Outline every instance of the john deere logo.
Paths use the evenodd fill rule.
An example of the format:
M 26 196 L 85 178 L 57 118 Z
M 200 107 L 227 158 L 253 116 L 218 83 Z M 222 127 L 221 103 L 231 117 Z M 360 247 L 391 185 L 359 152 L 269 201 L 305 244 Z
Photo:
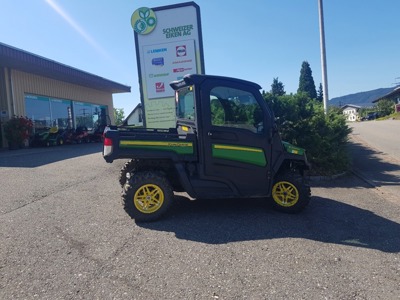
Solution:
M 138 9 L 132 14 L 131 20 L 131 24 L 135 32 L 136 32 L 143 35 L 148 34 L 153 31 L 156 26 L 157 21 L 156 16 L 153 10 L 149 8 L 143 7 L 142 7 Z

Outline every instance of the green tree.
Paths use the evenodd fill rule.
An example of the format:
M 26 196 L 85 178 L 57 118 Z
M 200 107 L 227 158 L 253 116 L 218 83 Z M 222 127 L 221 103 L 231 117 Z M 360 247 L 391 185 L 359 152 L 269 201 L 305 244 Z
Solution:
M 335 113 L 339 115 L 343 115 L 343 112 L 341 108 L 336 106 L 329 106 L 328 111 L 330 113 Z
M 346 123 L 340 109 L 330 109 L 327 115 L 325 115 L 322 103 L 309 98 L 306 93 L 302 92 L 294 95 L 275 96 L 270 93 L 264 94 L 264 99 L 273 110 L 277 121 L 278 128 L 283 140 L 306 149 L 308 158 L 312 165 L 312 173 L 322 175 L 331 175 L 347 170 L 349 165 L 349 159 L 347 151 L 347 146 L 348 136 L 351 130 Z
M 394 107 L 395 103 L 395 102 L 389 99 L 383 99 L 379 101 L 378 102 L 376 105 L 376 109 L 380 114 L 381 118 L 383 116 L 391 115 L 390 114 L 394 113 L 395 109 Z
M 273 78 L 273 82 L 271 86 L 271 94 L 277 96 L 281 96 L 285 94 L 287 92 L 285 92 L 283 83 L 278 80 L 278 76 L 277 78 Z
M 323 90 L 322 83 L 320 83 L 319 88 L 317 92 L 317 98 L 316 96 L 317 101 L 322 102 L 323 102 Z
M 124 109 L 122 108 L 114 108 L 114 115 L 115 123 L 117 126 L 122 124 L 123 121 L 125 117 L 124 116 Z
M 299 84 L 298 93 L 304 92 L 305 93 L 312 99 L 316 99 L 317 97 L 316 89 L 313 77 L 312 76 L 312 71 L 308 62 L 307 61 L 303 61 L 302 66 L 300 72 Z

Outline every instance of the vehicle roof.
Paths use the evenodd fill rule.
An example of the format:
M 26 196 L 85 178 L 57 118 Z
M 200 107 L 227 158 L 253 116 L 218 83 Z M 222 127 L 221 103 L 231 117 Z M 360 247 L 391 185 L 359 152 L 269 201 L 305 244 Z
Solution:
M 219 80 L 230 81 L 234 83 L 241 84 L 249 85 L 259 90 L 261 87 L 259 84 L 249 81 L 236 78 L 221 76 L 212 75 L 198 74 L 188 74 L 183 77 L 183 79 L 171 82 L 170 85 L 174 90 L 176 90 L 182 87 L 195 84 L 199 84 L 208 79 L 213 80 Z

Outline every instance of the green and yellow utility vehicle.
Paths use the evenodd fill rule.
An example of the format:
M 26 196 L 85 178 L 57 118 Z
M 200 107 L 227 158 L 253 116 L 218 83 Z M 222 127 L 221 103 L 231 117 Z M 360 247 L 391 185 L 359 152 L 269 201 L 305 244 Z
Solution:
M 193 199 L 241 198 L 251 202 L 251 198 L 264 198 L 272 203 L 275 208 L 283 212 L 297 213 L 307 206 L 310 200 L 310 188 L 306 181 L 305 173 L 309 168 L 304 149 L 292 145 L 282 141 L 278 133 L 273 113 L 267 105 L 260 92 L 261 87 L 257 83 L 226 77 L 194 74 L 185 76 L 182 80 L 171 82 L 170 86 L 175 90 L 176 106 L 176 127 L 168 129 L 133 128 L 110 126 L 105 129 L 104 136 L 103 158 L 110 163 L 117 159 L 130 159 L 121 170 L 119 181 L 123 188 L 123 200 L 126 212 L 137 221 L 150 221 L 158 219 L 168 210 L 174 200 L 174 192 L 185 192 Z

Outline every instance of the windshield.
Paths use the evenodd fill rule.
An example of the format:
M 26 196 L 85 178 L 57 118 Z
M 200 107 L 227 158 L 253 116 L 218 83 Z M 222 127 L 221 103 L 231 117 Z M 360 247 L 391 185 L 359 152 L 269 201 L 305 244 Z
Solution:
M 180 89 L 176 92 L 176 112 L 177 118 L 183 119 L 194 120 L 195 120 L 195 114 L 194 95 L 194 91 L 193 86 L 190 86 Z

